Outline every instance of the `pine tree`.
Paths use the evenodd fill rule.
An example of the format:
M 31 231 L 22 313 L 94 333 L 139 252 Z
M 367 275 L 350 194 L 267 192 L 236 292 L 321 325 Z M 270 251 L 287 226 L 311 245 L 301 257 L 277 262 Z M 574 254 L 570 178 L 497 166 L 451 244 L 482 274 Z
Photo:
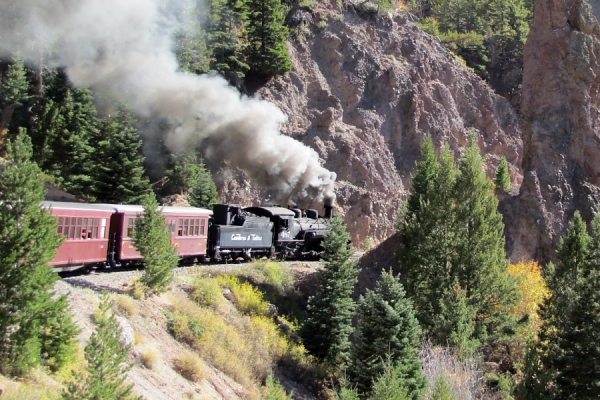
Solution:
M 505 157 L 502 157 L 499 163 L 496 173 L 494 181 L 497 190 L 500 190 L 505 192 L 509 192 L 511 188 L 510 174 L 508 168 L 508 164 Z
M 178 266 L 178 256 L 175 247 L 170 243 L 171 235 L 167 230 L 164 217 L 159 209 L 158 204 L 153 193 L 149 193 L 143 201 L 144 213 L 137 218 L 135 222 L 135 228 L 133 234 L 134 244 L 144 259 L 145 272 L 141 279 L 142 283 L 155 293 L 161 293 L 165 291 L 172 281 L 173 277 L 173 269 Z
M 92 175 L 95 167 L 94 150 L 90 141 L 99 134 L 100 124 L 91 91 L 87 89 L 71 89 L 63 84 L 63 75 L 59 74 L 53 78 L 46 89 L 48 94 L 42 102 L 36 106 L 39 117 L 34 125 L 31 134 L 34 145 L 36 160 L 45 172 L 54 177 L 58 186 L 72 194 L 79 196 L 86 196 L 93 184 Z
M 63 395 L 64 400 L 81 400 L 136 399 L 132 394 L 133 384 L 125 384 L 127 373 L 133 366 L 126 361 L 131 349 L 131 345 L 121 345 L 121 328 L 115 316 L 111 311 L 111 301 L 107 294 L 103 293 L 96 317 L 97 329 L 90 339 L 90 343 L 85 347 L 85 359 L 87 363 L 85 374 L 79 376 L 77 381 L 71 382 L 68 389 Z
M 495 340 L 512 331 L 516 322 L 509 311 L 517 303 L 518 297 L 515 280 L 509 277 L 506 272 L 508 267 L 505 251 L 504 226 L 501 215 L 498 211 L 498 200 L 493 191 L 492 183 L 483 171 L 483 160 L 479 152 L 479 148 L 473 136 L 470 146 L 459 162 L 459 174 L 456 181 L 455 191 L 457 223 L 456 228 L 456 251 L 457 257 L 454 275 L 461 287 L 465 290 L 470 305 L 476 309 L 475 336 L 483 341 Z
M 212 205 L 219 202 L 217 189 L 210 173 L 205 166 L 202 160 L 200 160 L 197 166 L 197 176 L 194 184 L 188 196 L 190 204 L 191 206 L 203 208 L 212 209 Z
M 210 12 L 208 17 L 207 36 L 207 46 L 211 55 L 211 60 L 210 65 L 211 69 L 218 72 L 222 75 L 234 86 L 241 87 L 245 73 L 250 67 L 242 61 L 243 53 L 242 45 L 240 44 L 242 25 L 245 19 L 242 2 L 239 0 L 211 0 L 210 5 Z
M 32 153 L 31 142 L 23 130 L 12 145 L 8 145 L 8 161 L 2 165 L 2 178 L 0 182 L 0 283 L 0 373 L 20 376 L 31 368 L 45 361 L 52 368 L 58 368 L 68 357 L 77 329 L 72 321 L 65 297 L 54 298 L 52 289 L 57 277 L 48 264 L 53 258 L 62 239 L 56 230 L 56 220 L 39 205 L 45 196 L 39 167 L 31 159 Z
M 369 399 L 372 400 L 409 400 L 422 398 L 418 396 L 410 396 L 410 390 L 405 385 L 405 372 L 402 364 L 393 364 L 388 360 L 383 367 L 383 371 L 373 383 L 372 393 Z
M 398 254 L 398 260 L 402 273 L 406 275 L 406 286 L 408 295 L 414 302 L 419 321 L 424 329 L 440 344 L 446 344 L 449 326 L 460 328 L 462 333 L 454 332 L 465 344 L 475 340 L 482 342 L 493 340 L 510 333 L 515 322 L 509 311 L 518 298 L 515 283 L 505 272 L 508 265 L 505 259 L 502 216 L 497 211 L 498 201 L 493 192 L 491 181 L 485 176 L 478 146 L 474 142 L 461 159 L 458 168 L 449 149 L 445 147 L 442 151 L 437 165 L 431 161 L 418 164 L 416 177 L 429 176 L 427 185 L 417 185 L 407 200 L 409 212 L 403 214 L 399 225 L 401 242 Z M 466 303 L 455 302 L 451 297 L 453 288 L 457 285 L 464 292 Z M 464 334 L 470 329 L 465 318 L 475 312 L 472 338 L 465 338 Z M 432 158 L 433 150 L 426 146 L 424 160 Z M 416 212 L 414 204 L 419 204 Z
M 331 229 L 323 241 L 323 268 L 318 274 L 319 286 L 315 295 L 310 297 L 308 301 L 308 316 L 302 328 L 302 334 L 306 349 L 316 356 L 326 361 L 332 366 L 340 366 L 346 362 L 350 345 L 349 336 L 352 331 L 352 316 L 355 309 L 355 304 L 351 297 L 357 280 L 357 272 L 354 261 L 349 260 L 353 253 L 349 235 L 342 217 L 335 215 L 331 221 Z
M 142 143 L 133 118 L 128 110 L 121 108 L 113 116 L 103 120 L 97 137 L 93 139 L 94 150 L 93 157 L 95 161 L 92 171 L 93 185 L 89 193 L 96 201 L 106 203 L 114 203 L 135 204 L 140 202 L 150 191 L 150 184 L 145 172 L 143 163 L 145 159 L 140 150 Z
M 431 400 L 457 400 L 457 398 L 453 391 L 447 376 L 443 371 L 436 379 L 433 389 L 433 392 L 431 396 Z
M 549 271 L 548 284 L 551 294 L 540 307 L 540 313 L 542 324 L 536 345 L 528 357 L 535 362 L 525 371 L 524 383 L 520 389 L 530 398 L 539 398 L 543 397 L 563 399 L 598 398 L 600 394 L 600 349 L 597 343 L 598 328 L 600 330 L 600 264 L 598 264 L 597 251 L 600 240 L 600 215 L 596 215 L 592 224 L 592 236 L 587 235 L 586 226 L 577 211 L 569 225 L 566 236 L 561 240 L 558 251 L 558 264 Z
M 247 0 L 246 5 L 247 15 L 246 36 L 248 44 L 247 49 L 247 60 L 252 72 L 259 76 L 264 76 L 269 77 L 275 75 L 283 75 L 291 70 L 291 63 L 290 58 L 285 41 L 288 35 L 288 29 L 283 25 L 284 19 L 284 9 L 280 0 Z
M 457 171 L 457 167 L 449 147 L 444 147 L 439 158 L 435 154 L 432 143 L 426 141 L 423 146 L 422 161 L 417 164 L 417 172 L 414 178 L 415 184 L 407 200 L 408 212 L 401 215 L 399 227 L 400 233 L 400 247 L 397 253 L 401 271 L 406 277 L 407 296 L 413 300 L 421 326 L 428 332 L 436 324 L 435 320 L 440 314 L 440 294 L 453 284 L 453 270 L 456 256 L 454 248 L 456 240 L 454 228 L 456 224 L 455 203 L 453 199 Z
M 0 138 L 4 137 L 9 126 L 15 109 L 23 105 L 30 97 L 28 93 L 29 85 L 26 75 L 26 69 L 23 60 L 18 56 L 7 69 L 0 82 Z
M 381 280 L 377 283 L 375 291 L 368 290 L 364 297 L 361 296 L 357 312 L 357 326 L 355 334 L 355 343 L 351 349 L 351 361 L 348 372 L 351 381 L 355 383 L 358 390 L 365 395 L 371 392 L 374 379 L 380 375 L 390 373 L 394 375 L 395 385 L 406 389 L 407 397 L 417 399 L 422 393 L 426 385 L 419 360 L 420 329 L 412 308 L 412 303 L 406 297 L 402 285 L 392 273 L 383 271 Z

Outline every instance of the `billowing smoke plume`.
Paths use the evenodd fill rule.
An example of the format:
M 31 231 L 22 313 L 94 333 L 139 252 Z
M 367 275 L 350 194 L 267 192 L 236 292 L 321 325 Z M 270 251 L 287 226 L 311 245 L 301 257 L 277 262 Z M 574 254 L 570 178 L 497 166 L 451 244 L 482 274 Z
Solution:
M 192 5 L 185 0 L 0 0 L 0 50 L 4 56 L 18 53 L 31 63 L 44 62 L 66 67 L 69 78 L 75 85 L 107 89 L 127 100 L 129 105 L 142 117 L 167 119 L 173 128 L 169 134 L 168 144 L 174 150 L 205 135 L 210 137 L 208 155 L 209 159 L 223 159 L 245 170 L 257 185 L 265 189 L 277 189 L 282 198 L 308 199 L 333 201 L 335 174 L 320 166 L 317 153 L 299 142 L 280 134 L 279 127 L 287 118 L 274 104 L 259 99 L 242 96 L 222 79 L 214 76 L 198 76 L 180 71 L 173 51 L 172 36 L 181 26 L 183 17 L 189 14 Z

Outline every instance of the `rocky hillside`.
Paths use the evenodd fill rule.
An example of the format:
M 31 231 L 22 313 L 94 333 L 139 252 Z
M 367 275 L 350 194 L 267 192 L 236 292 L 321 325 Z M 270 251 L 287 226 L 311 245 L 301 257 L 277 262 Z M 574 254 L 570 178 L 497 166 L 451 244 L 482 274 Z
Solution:
M 521 108 L 522 114 L 521 122 L 524 146 L 523 157 L 524 181 L 518 199 L 511 205 L 512 215 L 509 233 L 513 258 L 534 258 L 543 262 L 553 259 L 552 251 L 558 243 L 559 238 L 565 231 L 567 223 L 577 208 L 588 221 L 600 198 L 600 160 L 598 156 L 600 149 L 600 97 L 599 93 L 600 77 L 600 67 L 598 56 L 600 49 L 600 28 L 594 14 L 600 14 L 600 2 L 592 1 L 592 9 L 585 0 L 545 0 L 536 2 L 534 22 L 525 50 L 524 73 Z
M 518 186 L 522 179 L 521 169 L 522 145 L 519 119 L 509 102 L 497 95 L 479 78 L 443 47 L 437 38 L 427 34 L 403 15 L 377 17 L 351 6 L 340 9 L 332 5 L 322 5 L 315 8 L 297 7 L 287 16 L 294 33 L 288 45 L 294 68 L 284 77 L 273 80 L 259 91 L 260 95 L 278 105 L 289 117 L 282 131 L 314 148 L 323 160 L 325 167 L 337 173 L 337 205 L 345 215 L 354 242 L 359 244 L 368 238 L 378 243 L 394 233 L 397 211 L 411 184 L 410 176 L 419 155 L 420 145 L 427 134 L 431 134 L 436 144 L 448 143 L 458 153 L 467 142 L 470 132 L 474 131 L 484 152 L 488 153 L 488 173 L 493 174 L 501 155 L 508 159 L 514 184 Z M 243 203 L 257 199 L 248 186 L 228 179 L 221 179 L 227 182 L 225 193 L 228 198 Z
M 448 143 L 458 155 L 471 132 L 476 132 L 481 149 L 487 156 L 488 173 L 491 177 L 501 156 L 509 160 L 514 191 L 500 200 L 507 227 L 507 248 L 512 261 L 533 258 L 541 262 L 552 260 L 557 243 L 574 211 L 579 208 L 588 220 L 600 197 L 600 162 L 597 155 L 600 148 L 599 75 L 600 29 L 596 18 L 600 13 L 600 0 L 537 0 L 535 6 L 535 15 L 525 52 L 523 85 L 519 115 L 504 98 L 499 96 L 441 45 L 437 38 L 426 34 L 403 14 L 378 16 L 357 6 L 347 5 L 341 9 L 334 5 L 295 8 L 287 18 L 295 34 L 289 42 L 293 63 L 292 72 L 260 89 L 259 94 L 282 108 L 290 118 L 282 131 L 317 150 L 326 167 L 338 173 L 337 202 L 345 216 L 354 241 L 360 245 L 367 237 L 378 243 L 392 234 L 399 205 L 405 197 L 423 138 L 430 133 L 436 144 Z M 226 196 L 239 202 L 257 200 L 260 193 L 229 179 L 225 189 Z

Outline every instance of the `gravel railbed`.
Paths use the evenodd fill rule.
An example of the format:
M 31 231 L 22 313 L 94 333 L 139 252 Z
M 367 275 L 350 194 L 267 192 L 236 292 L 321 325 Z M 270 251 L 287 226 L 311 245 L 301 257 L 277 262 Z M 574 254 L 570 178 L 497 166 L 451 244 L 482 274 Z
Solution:
M 60 294 L 68 292 L 69 286 L 86 287 L 98 291 L 105 290 L 123 292 L 131 285 L 135 278 L 139 278 L 144 273 L 143 269 L 123 268 L 125 269 L 101 270 L 92 271 L 88 274 L 82 273 L 78 274 L 74 273 L 64 274 L 60 280 L 56 284 L 55 288 Z M 174 269 L 174 276 L 187 275 L 205 271 L 226 272 L 233 272 L 248 267 L 251 263 L 232 263 L 228 264 L 205 264 L 190 266 L 184 266 Z M 295 261 L 291 262 L 283 262 L 290 268 L 296 270 L 312 270 L 320 267 L 320 262 L 316 261 Z

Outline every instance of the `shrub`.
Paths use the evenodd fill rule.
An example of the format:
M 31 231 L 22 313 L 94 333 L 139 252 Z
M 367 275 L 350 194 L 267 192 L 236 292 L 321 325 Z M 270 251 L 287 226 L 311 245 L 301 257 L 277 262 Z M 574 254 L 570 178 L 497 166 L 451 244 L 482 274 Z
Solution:
M 187 379 L 193 382 L 197 382 L 205 378 L 208 374 L 208 368 L 202 359 L 199 358 L 196 354 L 192 353 L 186 353 L 178 357 L 175 361 L 175 366 L 181 375 Z
M 211 278 L 203 278 L 197 277 L 194 281 L 192 291 L 190 295 L 191 299 L 201 306 L 217 309 L 220 304 L 226 300 L 223 295 L 223 291 L 217 279 Z
M 268 315 L 269 311 L 268 303 L 264 301 L 263 294 L 256 288 L 247 282 L 240 283 L 238 278 L 230 276 L 223 276 L 217 278 L 221 285 L 229 289 L 232 293 L 236 301 L 238 309 L 244 314 L 253 315 Z
M 137 314 L 137 306 L 135 300 L 129 296 L 120 294 L 115 296 L 115 301 L 118 307 L 129 315 L 133 316 Z
M 142 363 L 145 367 L 149 369 L 153 369 L 158 365 L 159 359 L 158 354 L 152 349 L 150 349 L 142 353 L 141 358 Z
M 292 398 L 286 392 L 282 385 L 278 382 L 277 382 L 272 373 L 268 375 L 266 380 L 264 390 L 263 389 L 264 395 L 263 399 L 268 400 L 291 400 Z
M 263 283 L 273 286 L 276 289 L 281 293 L 287 291 L 293 284 L 293 277 L 289 269 L 285 268 L 284 264 L 280 262 L 268 261 L 257 261 L 253 266 L 258 272 Z
M 530 329 L 534 334 L 538 331 L 540 324 L 540 320 L 537 313 L 538 305 L 549 296 L 549 291 L 543 273 L 542 268 L 537 262 L 533 261 L 527 262 L 522 261 L 517 264 L 511 264 L 507 270 L 508 274 L 520 279 L 517 288 L 521 294 L 521 301 L 510 311 L 520 319 L 525 317 L 529 317 L 530 323 Z

